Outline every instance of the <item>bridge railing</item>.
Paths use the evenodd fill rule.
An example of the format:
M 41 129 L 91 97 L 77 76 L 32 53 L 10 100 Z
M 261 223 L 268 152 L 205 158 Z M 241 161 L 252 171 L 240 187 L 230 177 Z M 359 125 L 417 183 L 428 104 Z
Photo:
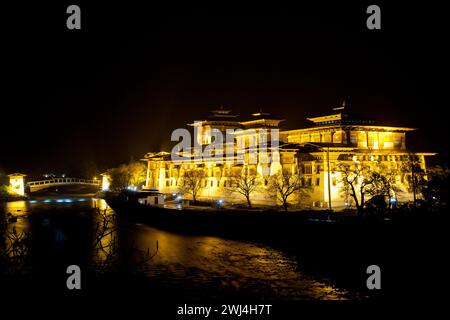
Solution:
M 43 185 L 60 184 L 83 184 L 96 185 L 100 185 L 100 180 L 81 179 L 75 178 L 54 178 L 52 179 L 36 181 L 31 181 L 26 184 L 29 186 L 39 186 Z

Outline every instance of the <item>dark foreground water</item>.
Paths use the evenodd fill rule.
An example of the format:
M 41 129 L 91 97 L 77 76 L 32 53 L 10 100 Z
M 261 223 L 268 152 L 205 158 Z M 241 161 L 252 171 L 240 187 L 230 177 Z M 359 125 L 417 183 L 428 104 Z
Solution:
M 175 233 L 120 219 L 104 200 L 87 197 L 44 198 L 6 203 L 3 208 L 3 239 L 0 247 L 2 259 L 0 282 L 14 290 L 39 290 L 34 287 L 45 286 L 44 290 L 66 291 L 66 266 L 74 264 L 82 268 L 82 289 L 89 292 L 106 291 L 125 295 L 135 290 L 172 296 L 186 297 L 190 299 L 241 298 L 286 300 L 299 299 L 359 299 L 357 295 L 335 286 L 328 280 L 310 276 L 302 272 L 302 259 L 264 245 L 214 237 Z M 17 217 L 17 221 L 10 219 L 10 215 Z

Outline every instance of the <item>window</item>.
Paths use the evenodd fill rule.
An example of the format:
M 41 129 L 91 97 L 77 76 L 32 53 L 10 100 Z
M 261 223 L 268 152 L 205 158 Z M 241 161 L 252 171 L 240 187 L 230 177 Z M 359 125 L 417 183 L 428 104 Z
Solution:
M 322 137 L 322 142 L 331 142 L 331 133 L 323 133 L 321 137 Z
M 353 132 L 352 132 L 350 136 L 350 139 L 351 145 L 357 145 L 357 133 Z
M 313 139 L 311 139 L 312 141 L 310 142 L 321 142 L 321 138 L 320 133 L 315 133 L 317 134 L 313 134 L 311 138 Z
M 316 178 L 316 186 L 319 186 L 320 184 L 320 178 Z
M 376 136 L 376 132 L 368 132 L 367 134 L 367 138 L 368 146 L 369 148 L 373 148 L 375 144 Z
M 303 134 L 302 133 L 300 142 L 311 142 L 311 139 L 309 134 Z
M 401 138 L 400 134 L 394 134 L 393 140 L 394 144 L 394 148 L 399 148 L 401 144 Z
M 342 143 L 342 133 L 340 132 L 335 132 L 333 135 L 333 143 Z
M 308 174 L 312 174 L 312 166 L 310 165 L 304 165 L 303 168 L 303 173 Z
M 363 148 L 363 149 L 367 148 L 367 136 L 365 132 L 359 132 L 358 135 L 357 140 L 358 138 L 358 148 Z

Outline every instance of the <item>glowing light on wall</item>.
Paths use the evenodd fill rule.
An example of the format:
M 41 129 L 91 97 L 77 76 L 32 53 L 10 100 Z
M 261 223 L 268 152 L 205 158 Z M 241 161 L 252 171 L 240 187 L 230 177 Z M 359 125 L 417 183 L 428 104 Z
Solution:
M 111 181 L 111 179 L 110 175 L 106 174 L 102 174 L 102 185 L 101 189 L 104 191 L 108 191 L 110 187 Z
M 20 196 L 24 196 L 25 194 L 25 188 L 24 177 L 27 175 L 19 174 L 11 174 L 13 175 L 9 175 L 10 180 L 9 183 L 10 190 L 15 194 Z

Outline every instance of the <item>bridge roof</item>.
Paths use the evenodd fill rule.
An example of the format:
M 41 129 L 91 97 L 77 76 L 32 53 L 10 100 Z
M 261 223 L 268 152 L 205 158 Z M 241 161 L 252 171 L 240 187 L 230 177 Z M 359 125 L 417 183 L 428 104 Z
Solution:
M 10 177 L 15 176 L 19 176 L 23 177 L 28 176 L 26 174 L 18 173 L 15 173 L 7 175 Z

